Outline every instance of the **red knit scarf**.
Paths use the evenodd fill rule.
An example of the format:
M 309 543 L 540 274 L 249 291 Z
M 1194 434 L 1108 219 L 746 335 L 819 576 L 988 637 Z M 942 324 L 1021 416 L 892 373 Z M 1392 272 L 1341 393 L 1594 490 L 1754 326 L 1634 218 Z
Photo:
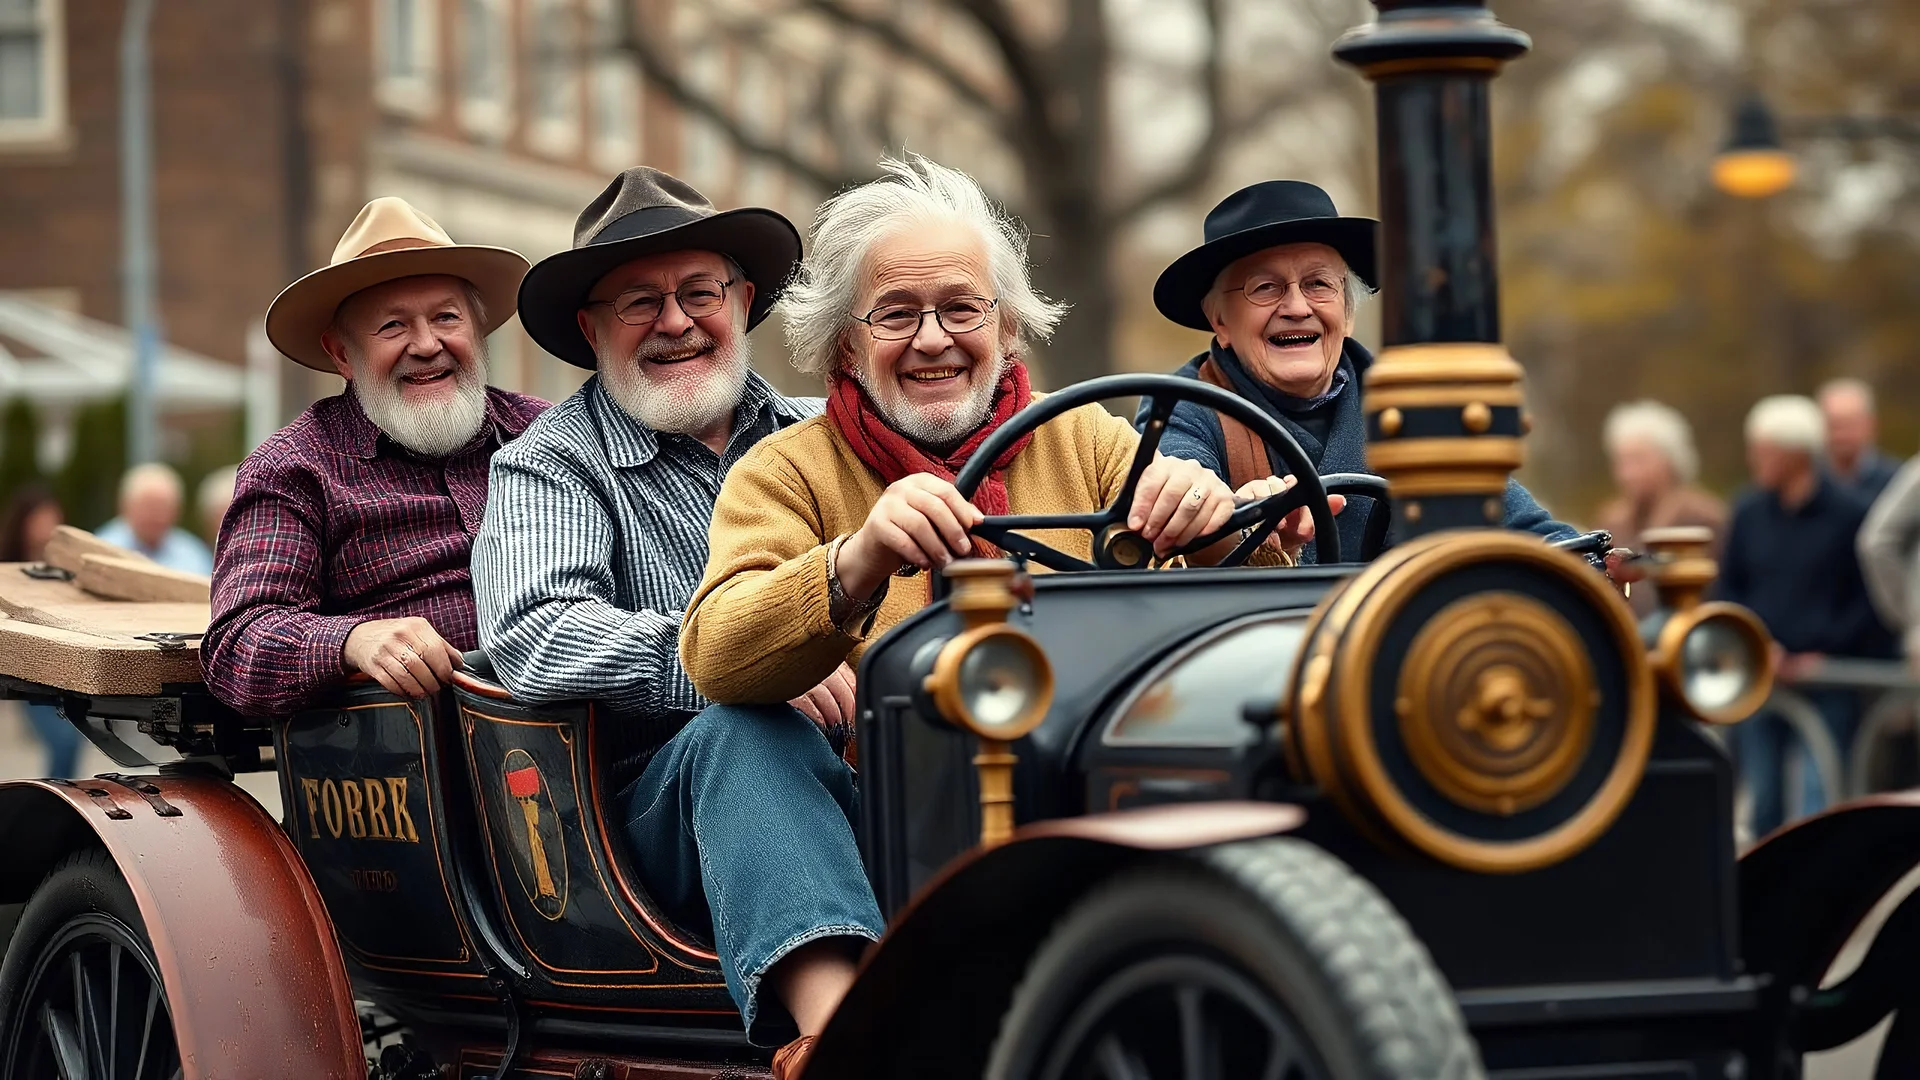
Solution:
M 856 380 L 838 374 L 831 378 L 827 415 L 863 463 L 875 470 L 888 485 L 915 473 L 927 473 L 952 482 L 981 444 L 1008 419 L 1031 403 L 1029 376 L 1022 362 L 1014 361 L 996 386 L 988 419 L 949 454 L 940 457 L 931 454 L 888 425 Z M 971 500 L 984 515 L 1008 514 L 1010 507 L 1005 472 L 1015 458 L 1032 440 L 1031 432 L 1001 454 Z M 999 553 L 993 546 L 975 538 L 972 552 L 979 557 L 995 557 Z

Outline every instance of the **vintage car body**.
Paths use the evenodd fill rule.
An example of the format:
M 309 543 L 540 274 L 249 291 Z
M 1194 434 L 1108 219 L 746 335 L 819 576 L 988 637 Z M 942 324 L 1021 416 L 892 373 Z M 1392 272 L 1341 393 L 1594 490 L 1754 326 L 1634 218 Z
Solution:
M 1847 804 L 1735 852 L 1733 771 L 1712 725 L 1740 722 L 1766 699 L 1766 634 L 1748 612 L 1700 599 L 1715 571 L 1698 536 L 1661 538 L 1649 562 L 1665 608 L 1641 626 L 1588 559 L 1488 525 L 1527 431 L 1516 365 L 1499 346 L 1486 120 L 1490 80 L 1527 42 L 1476 5 L 1376 1 L 1382 17 L 1335 48 L 1379 89 L 1386 345 L 1366 383 L 1371 462 L 1391 492 L 1396 542 L 1377 558 L 1341 564 L 1326 490 L 1378 480 L 1317 477 L 1282 428 L 1225 391 L 1171 377 L 1113 377 L 1055 393 L 996 432 L 957 481 L 963 495 L 1020 431 L 1087 399 L 1147 395 L 1143 461 L 1176 397 L 1238 415 L 1303 477 L 1298 488 L 1236 512 L 1241 560 L 1292 506 L 1312 509 L 1323 544 L 1320 567 L 1151 570 L 1114 510 L 1077 522 L 994 519 L 981 534 L 1056 574 L 1031 574 L 1011 560 L 959 562 L 934 583 L 939 599 L 870 646 L 858 671 L 859 846 L 889 928 L 817 1045 L 807 1077 L 1557 1079 L 1797 1078 L 1804 1052 L 1840 1044 L 1894 1013 L 1880 1076 L 1920 1075 L 1910 979 L 1920 900 L 1900 905 L 1855 973 L 1823 989 L 1833 958 L 1869 911 L 1920 859 L 1920 796 L 1900 793 Z M 164 673 L 136 684 L 0 653 L 0 694 L 58 705 L 121 765 L 156 774 L 0 784 L 0 1078 L 448 1077 L 711 1078 L 765 1075 L 767 1049 L 748 1046 L 710 945 L 659 911 L 607 811 L 624 726 L 594 702 L 528 707 L 491 680 L 480 656 L 436 699 L 402 701 L 364 682 L 293 718 L 241 718 L 217 705 L 178 662 L 184 634 L 143 632 L 114 645 Z M 1090 528 L 1097 565 L 1069 565 L 1022 529 Z M 285 816 L 277 826 L 229 778 L 275 769 Z M 3 640 L 56 642 L 62 630 L 1 630 Z

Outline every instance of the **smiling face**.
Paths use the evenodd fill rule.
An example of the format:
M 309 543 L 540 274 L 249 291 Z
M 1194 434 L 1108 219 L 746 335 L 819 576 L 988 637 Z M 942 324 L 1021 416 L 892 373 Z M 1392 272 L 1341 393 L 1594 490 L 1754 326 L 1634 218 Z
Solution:
M 914 441 L 935 449 L 958 444 L 982 424 L 991 408 L 993 394 L 1008 363 L 1014 328 L 994 310 L 975 330 L 949 333 L 932 314 L 921 319 L 911 337 L 889 340 L 875 337 L 875 329 L 855 322 L 846 336 L 846 369 L 862 386 L 888 424 Z M 876 240 L 867 254 L 852 314 L 864 316 L 878 308 L 959 309 L 972 297 L 994 300 L 985 245 L 976 230 L 961 222 L 935 221 L 902 226 Z
M 601 379 L 616 403 L 633 418 L 657 431 L 699 435 L 731 420 L 751 363 L 745 328 L 754 288 L 721 254 L 704 251 L 681 251 L 641 257 L 615 268 L 598 280 L 578 314 L 579 326 L 596 353 Z M 719 297 L 719 308 L 708 314 L 689 316 L 676 292 L 682 290 L 696 311 Z M 656 305 L 659 314 L 634 326 L 620 317 L 642 319 Z
M 1265 249 L 1237 260 L 1220 273 L 1206 303 L 1208 318 L 1221 345 L 1232 348 L 1254 378 L 1284 393 L 1297 398 L 1313 398 L 1328 390 L 1351 325 L 1346 296 L 1347 264 L 1333 248 L 1319 243 L 1299 243 Z M 1276 304 L 1261 306 L 1248 299 L 1276 286 L 1281 294 Z
M 485 415 L 486 358 L 480 313 L 475 311 L 468 286 L 462 279 L 440 275 L 407 277 L 360 290 L 340 305 L 333 325 L 322 336 L 323 347 L 371 420 L 395 442 L 425 456 L 445 456 L 467 443 L 477 433 Z

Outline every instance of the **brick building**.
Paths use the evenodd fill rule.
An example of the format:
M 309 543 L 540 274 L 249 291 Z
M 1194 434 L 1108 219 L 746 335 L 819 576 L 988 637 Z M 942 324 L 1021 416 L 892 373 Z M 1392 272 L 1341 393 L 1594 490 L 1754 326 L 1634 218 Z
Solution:
M 159 0 L 150 29 L 158 303 L 168 341 L 212 358 L 244 365 L 269 302 L 284 284 L 323 262 L 354 213 L 374 195 L 400 194 L 437 219 L 457 241 L 512 247 L 534 260 L 568 245 L 575 215 L 617 169 L 645 161 L 681 173 L 723 205 L 742 197 L 781 209 L 803 224 L 812 205 L 772 170 L 739 161 L 720 138 L 649 92 L 626 56 L 614 50 L 616 0 Z M 116 324 L 120 321 L 119 47 L 123 0 L 0 0 L 0 288 Z M 493 339 L 494 382 L 556 399 L 577 385 L 581 374 L 538 351 L 514 321 Z M 339 379 L 256 358 L 280 380 L 281 420 L 339 385 Z M 649 24 L 676 16 L 671 0 L 633 0 Z

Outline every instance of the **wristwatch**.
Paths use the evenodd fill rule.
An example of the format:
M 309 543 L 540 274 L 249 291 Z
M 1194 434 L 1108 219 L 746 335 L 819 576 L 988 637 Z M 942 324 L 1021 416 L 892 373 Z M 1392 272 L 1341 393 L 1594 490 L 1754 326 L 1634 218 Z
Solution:
M 853 637 L 863 636 L 871 627 L 872 619 L 886 597 L 891 579 L 884 579 L 873 595 L 863 601 L 855 601 L 845 593 L 837 574 L 837 554 L 846 537 L 842 536 L 834 540 L 827 553 L 827 574 L 829 594 L 829 618 L 841 632 Z

